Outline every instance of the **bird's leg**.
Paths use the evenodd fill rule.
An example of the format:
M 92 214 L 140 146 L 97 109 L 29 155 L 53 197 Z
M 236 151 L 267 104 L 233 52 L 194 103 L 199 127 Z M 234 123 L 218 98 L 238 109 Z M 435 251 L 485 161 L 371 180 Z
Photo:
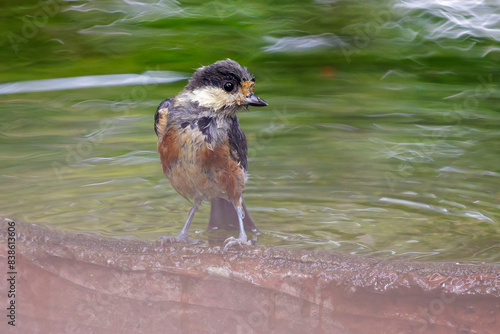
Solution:
M 230 247 L 237 244 L 241 246 L 244 245 L 251 245 L 252 243 L 247 238 L 247 236 L 244 229 L 244 222 L 243 224 L 244 214 L 243 208 L 240 204 L 239 206 L 235 204 L 235 208 L 238 216 L 239 224 L 239 230 L 240 228 L 239 237 L 237 238 L 231 237 L 225 240 L 225 245 L 224 250 L 226 250 Z
M 190 210 L 185 224 L 179 235 L 175 237 L 168 236 L 160 237 L 158 240 L 160 241 L 162 246 L 167 242 L 172 242 L 170 243 L 178 242 L 193 243 L 197 243 L 201 241 L 197 240 L 189 240 L 188 236 L 188 232 L 189 228 L 194 216 L 198 209 L 200 203 L 196 201 L 192 208 Z

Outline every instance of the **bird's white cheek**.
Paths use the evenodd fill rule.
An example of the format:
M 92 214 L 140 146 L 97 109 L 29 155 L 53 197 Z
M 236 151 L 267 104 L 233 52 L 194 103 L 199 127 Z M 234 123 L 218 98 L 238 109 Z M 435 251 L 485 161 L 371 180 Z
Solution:
M 235 103 L 235 99 L 229 94 L 223 90 L 219 88 L 215 87 L 206 87 L 193 90 L 192 92 L 188 93 L 188 98 L 192 101 L 197 102 L 200 106 L 216 110 L 222 109 L 222 108 L 233 105 Z

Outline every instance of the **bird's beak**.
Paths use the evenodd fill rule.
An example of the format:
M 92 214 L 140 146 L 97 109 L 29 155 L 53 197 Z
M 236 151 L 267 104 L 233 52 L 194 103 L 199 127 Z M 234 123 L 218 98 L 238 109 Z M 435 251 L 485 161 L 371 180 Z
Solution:
M 252 106 L 261 107 L 268 106 L 268 103 L 266 102 L 262 99 L 253 94 L 250 94 L 249 96 L 244 99 L 245 103 L 248 105 Z

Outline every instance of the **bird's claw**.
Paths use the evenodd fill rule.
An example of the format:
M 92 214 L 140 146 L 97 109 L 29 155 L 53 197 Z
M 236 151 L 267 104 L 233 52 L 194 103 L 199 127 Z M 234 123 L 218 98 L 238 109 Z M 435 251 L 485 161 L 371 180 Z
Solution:
M 225 251 L 229 248 L 236 245 L 243 247 L 246 245 L 252 245 L 252 242 L 246 238 L 242 238 L 228 237 L 224 242 L 225 245 L 223 250 Z
M 177 236 L 166 236 L 160 237 L 157 239 L 157 243 L 158 241 L 162 247 L 169 243 L 173 244 L 174 243 L 198 244 L 203 242 L 202 240 L 192 239 L 192 240 L 188 238 L 187 234 L 180 234 Z

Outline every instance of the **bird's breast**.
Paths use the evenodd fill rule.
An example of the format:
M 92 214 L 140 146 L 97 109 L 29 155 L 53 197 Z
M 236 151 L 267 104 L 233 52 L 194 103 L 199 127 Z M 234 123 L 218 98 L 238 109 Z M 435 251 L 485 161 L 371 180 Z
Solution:
M 183 129 L 173 128 L 168 130 L 158 147 L 164 173 L 178 192 L 185 197 L 204 199 L 210 197 L 221 197 L 229 199 L 239 199 L 244 188 L 246 173 L 240 163 L 234 160 L 231 154 L 231 150 L 227 140 L 217 143 L 206 142 L 206 137 L 200 131 L 196 131 L 187 127 Z

